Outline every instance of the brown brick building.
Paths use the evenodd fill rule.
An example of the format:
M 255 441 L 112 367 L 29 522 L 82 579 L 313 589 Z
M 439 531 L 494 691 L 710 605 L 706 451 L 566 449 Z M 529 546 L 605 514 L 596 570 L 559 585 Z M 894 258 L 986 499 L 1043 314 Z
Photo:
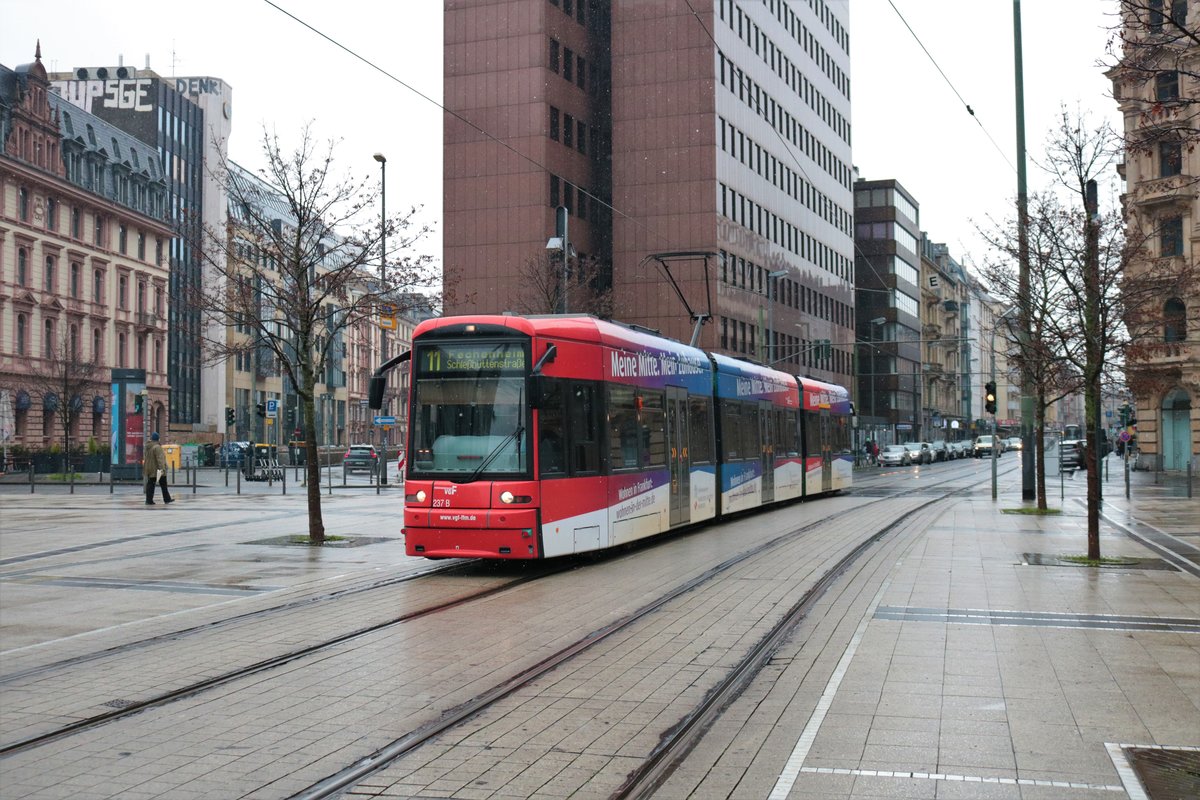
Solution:
M 522 293 L 529 292 L 527 263 L 547 258 L 558 206 L 568 208 L 570 246 L 599 266 L 599 283 L 612 286 L 616 317 L 688 341 L 693 325 L 654 254 L 683 252 L 711 255 L 665 260 L 693 311 L 713 314 L 701 338 L 701 346 L 779 363 L 785 369 L 847 384 L 853 344 L 853 174 L 850 155 L 847 9 L 821 2 L 736 4 L 727 0 L 689 6 L 664 0 L 449 0 L 445 20 L 445 271 L 454 296 L 446 313 L 494 312 L 520 309 Z

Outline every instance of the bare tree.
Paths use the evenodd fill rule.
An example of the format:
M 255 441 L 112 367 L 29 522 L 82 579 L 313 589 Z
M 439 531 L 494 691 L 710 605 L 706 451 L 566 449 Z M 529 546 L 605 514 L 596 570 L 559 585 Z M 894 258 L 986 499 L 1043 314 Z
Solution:
M 63 435 L 63 472 L 69 469 L 73 424 L 83 411 L 87 397 L 102 389 L 102 371 L 94 352 L 89 359 L 77 342 L 65 336 L 60 338 L 42 358 L 31 360 L 27 379 L 34 393 L 42 402 L 44 413 L 52 414 Z
M 315 410 L 319 386 L 332 387 L 341 383 L 336 367 L 346 332 L 360 323 L 376 324 L 383 305 L 400 314 L 437 281 L 428 256 L 414 254 L 413 247 L 430 229 L 415 222 L 417 207 L 383 221 L 377 211 L 380 188 L 375 177 L 340 177 L 334 173 L 334 142 L 319 145 L 306 125 L 294 152 L 286 152 L 276 135 L 264 131 L 261 146 L 266 166 L 256 174 L 227 163 L 221 176 L 229 197 L 230 218 L 227 231 L 206 231 L 202 251 L 208 266 L 206 282 L 197 290 L 198 305 L 207 316 L 205 358 L 217 362 L 240 356 L 264 367 L 256 377 L 275 371 L 286 378 L 299 398 L 306 451 L 307 492 L 310 542 L 324 542 Z
M 1188 15 L 1189 0 L 1120 0 L 1117 18 L 1108 44 L 1109 64 L 1108 76 L 1113 82 L 1115 99 L 1127 115 L 1131 112 L 1136 115 L 1136 124 L 1128 127 L 1124 144 L 1129 151 L 1159 157 L 1162 176 L 1181 182 L 1195 182 L 1198 177 L 1179 174 L 1183 153 L 1193 151 L 1200 142 L 1200 97 L 1183 89 L 1200 81 L 1197 62 L 1188 50 L 1200 44 L 1200 16 L 1194 9 Z
M 564 267 L 561 256 L 541 253 L 526 260 L 519 273 L 523 288 L 515 310 L 525 314 L 552 314 L 561 311 L 564 289 Z M 589 314 L 603 318 L 611 318 L 613 310 L 612 289 L 605 284 L 603 266 L 593 257 L 574 257 L 568 260 L 565 285 L 568 311 Z
M 1124 365 L 1131 340 L 1126 322 L 1161 317 L 1161 297 L 1172 295 L 1196 279 L 1195 269 L 1180 269 L 1168 259 L 1146 260 L 1146 240 L 1128 238 L 1120 208 L 1101 211 L 1097 180 L 1109 175 L 1119 151 L 1116 136 L 1106 127 L 1089 128 L 1085 117 L 1074 118 L 1064 110 L 1057 130 L 1048 138 L 1044 166 L 1058 188 L 1039 195 L 1028 217 L 1031 286 L 1034 334 L 1018 349 L 1018 357 L 1034 368 L 1046 367 L 1045 381 L 1053 381 L 1055 375 L 1077 382 L 1084 392 L 1088 467 L 1088 559 L 1100 559 L 1099 526 L 1100 471 L 1103 444 L 1098 437 L 1102 380 L 1107 375 L 1110 383 L 1121 383 L 1115 372 Z M 1011 254 L 1016 240 L 1007 236 L 994 238 Z M 1057 373 L 1051 364 L 1058 360 Z

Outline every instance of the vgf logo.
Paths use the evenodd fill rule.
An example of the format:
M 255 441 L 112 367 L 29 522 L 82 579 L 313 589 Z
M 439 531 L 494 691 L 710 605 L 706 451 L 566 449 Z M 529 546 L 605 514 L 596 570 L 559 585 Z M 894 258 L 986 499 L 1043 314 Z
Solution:
M 457 485 L 451 485 L 449 486 L 441 486 L 435 487 L 439 490 L 443 492 L 448 495 L 455 495 L 457 491 Z

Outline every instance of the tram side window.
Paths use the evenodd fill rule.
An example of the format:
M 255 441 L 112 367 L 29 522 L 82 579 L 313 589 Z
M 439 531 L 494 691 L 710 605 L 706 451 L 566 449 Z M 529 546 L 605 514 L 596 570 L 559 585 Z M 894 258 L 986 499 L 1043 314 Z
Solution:
M 727 462 L 736 460 L 744 456 L 741 447 L 741 438 L 740 409 L 737 403 L 730 401 L 723 401 L 719 404 L 720 410 L 721 427 L 722 435 L 721 440 L 722 460 Z
M 634 388 L 626 386 L 610 385 L 608 389 L 609 446 L 610 462 L 612 470 L 632 469 L 639 467 L 638 440 L 638 422 Z
M 816 413 L 809 411 L 804 411 L 802 417 L 804 429 L 804 439 L 806 452 L 809 457 L 818 456 L 822 454 L 824 447 L 824 443 L 821 436 L 820 431 L 819 419 Z
M 663 392 L 643 390 L 640 394 L 641 402 L 640 416 L 642 447 L 642 467 L 661 467 L 667 464 L 665 403 Z
M 797 429 L 797 412 L 788 410 L 785 414 L 785 419 L 783 433 L 783 440 L 787 456 L 792 457 L 799 457 L 798 427 Z
M 760 412 L 757 404 L 743 403 L 741 414 L 743 443 L 742 441 L 743 457 L 748 458 L 760 458 L 762 453 Z
M 571 467 L 572 475 L 600 474 L 600 441 L 596 396 L 596 387 L 593 383 L 572 383 L 568 418 L 570 427 Z
M 713 459 L 713 447 L 712 442 L 713 432 L 711 400 L 705 397 L 689 397 L 689 421 L 690 458 L 691 464 L 704 464 L 711 463 Z
M 547 378 L 544 383 L 545 391 L 539 411 L 539 437 L 538 441 L 540 473 L 543 477 L 557 477 L 566 475 L 566 446 L 565 423 L 566 417 L 564 407 L 565 395 L 563 381 Z
M 831 426 L 833 441 L 833 450 L 838 453 L 845 454 L 850 454 L 850 440 L 849 417 L 842 415 L 831 415 Z

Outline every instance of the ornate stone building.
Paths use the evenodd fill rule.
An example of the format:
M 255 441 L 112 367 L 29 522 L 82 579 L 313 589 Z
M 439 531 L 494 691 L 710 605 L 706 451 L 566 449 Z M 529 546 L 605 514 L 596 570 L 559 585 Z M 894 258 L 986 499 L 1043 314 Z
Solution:
M 1176 291 L 1154 299 L 1153 308 L 1141 308 L 1127 321 L 1133 341 L 1126 367 L 1129 386 L 1135 397 L 1138 445 L 1145 467 L 1183 469 L 1200 454 L 1200 281 L 1195 272 L 1200 249 L 1200 73 L 1200 5 L 1179 0 L 1120 3 L 1123 19 L 1117 64 L 1107 73 L 1124 119 L 1126 191 L 1122 198 L 1129 241 L 1145 243 L 1143 254 L 1128 271 L 1134 275 L 1155 270 L 1172 270 L 1185 277 Z
M 167 188 L 155 149 L 68 104 L 51 91 L 38 44 L 33 62 L 13 69 L 0 65 L 0 416 L 0 435 L 7 443 L 37 450 L 62 443 L 68 435 L 76 446 L 91 438 L 106 444 L 110 434 L 109 369 L 117 368 L 146 369 L 150 427 L 165 430 L 167 397 L 167 249 L 173 232 L 163 221 L 167 208 Z M 67 382 L 69 396 L 62 397 L 48 377 L 71 370 L 89 377 Z

